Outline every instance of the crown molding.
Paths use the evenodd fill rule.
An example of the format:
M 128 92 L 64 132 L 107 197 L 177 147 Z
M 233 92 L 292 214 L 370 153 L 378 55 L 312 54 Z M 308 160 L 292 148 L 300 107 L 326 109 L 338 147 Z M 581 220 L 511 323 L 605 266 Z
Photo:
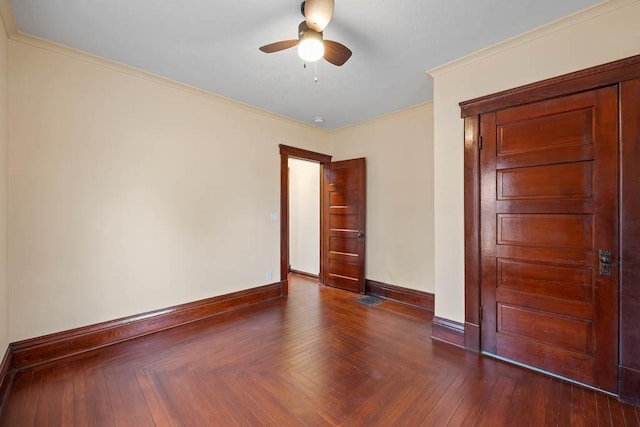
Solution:
M 588 8 L 529 31 L 493 45 L 485 48 L 426 71 L 427 74 L 434 78 L 440 75 L 445 74 L 459 68 L 492 56 L 549 35 L 582 22 L 593 19 L 629 5 L 640 2 L 640 0 L 606 0 L 601 3 Z
M 429 100 L 412 105 L 396 110 L 363 120 L 337 128 L 331 131 L 331 133 L 335 133 L 364 125 L 365 125 L 390 119 L 392 119 L 397 116 L 427 107 L 429 105 L 433 105 L 433 100 Z
M 265 116 L 278 119 L 323 133 L 327 136 L 349 128 L 376 121 L 388 119 L 394 116 L 422 108 L 434 102 L 431 100 L 413 105 L 362 121 L 332 130 L 324 129 L 308 123 L 300 121 L 246 104 L 232 99 L 160 76 L 126 65 L 78 50 L 18 31 L 10 39 L 15 42 L 25 44 L 66 56 L 85 62 L 107 68 L 175 89 L 214 100 L 241 109 Z M 10 0 L 0 0 L 1 2 Z
M 262 109 L 213 93 L 145 71 L 88 53 L 41 38 L 17 31 L 8 37 L 10 40 L 65 56 L 94 65 L 109 69 L 180 91 L 205 98 L 220 103 L 266 117 L 268 117 L 327 134 L 331 131 L 300 121 Z M 0 0 L 0 14 L 5 18 L 4 11 L 1 6 L 10 0 Z
M 10 0 L 0 0 L 0 17 L 3 21 L 5 30 L 8 38 L 12 38 L 17 32 L 17 26 L 16 24 L 12 6 Z
M 107 68 L 168 87 L 212 100 L 259 115 L 277 119 L 321 132 L 328 135 L 330 131 L 305 122 L 300 121 L 262 109 L 207 91 L 132 67 L 94 55 L 21 32 L 17 28 L 11 0 L 0 0 L 0 19 L 2 19 L 7 36 L 10 40 L 53 52 L 95 65 Z

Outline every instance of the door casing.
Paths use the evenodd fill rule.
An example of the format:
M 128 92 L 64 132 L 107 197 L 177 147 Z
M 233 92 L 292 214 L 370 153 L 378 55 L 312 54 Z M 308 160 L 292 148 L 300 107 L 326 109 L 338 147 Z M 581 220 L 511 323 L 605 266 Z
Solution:
M 618 342 L 618 154 L 618 92 L 615 85 L 484 114 L 479 122 L 484 145 L 481 150 L 481 293 L 483 315 L 481 348 L 484 353 L 522 363 L 611 392 L 617 390 Z M 598 249 L 608 248 L 614 261 L 608 274 L 599 273 Z
M 289 158 L 295 158 L 319 163 L 320 167 L 320 205 L 322 208 L 324 193 L 323 183 L 324 169 L 325 165 L 331 162 L 331 156 L 324 154 L 289 146 L 279 144 L 281 161 L 280 215 L 280 277 L 282 288 L 282 296 L 288 296 L 288 275 L 290 268 L 289 245 L 289 171 L 288 162 Z M 323 251 L 321 249 L 320 263 L 320 275 L 319 279 L 322 284 L 324 280 L 323 274 L 325 261 Z M 323 248 L 324 238 L 321 231 L 320 236 L 320 249 Z M 323 230 L 322 215 L 320 215 L 320 230 Z

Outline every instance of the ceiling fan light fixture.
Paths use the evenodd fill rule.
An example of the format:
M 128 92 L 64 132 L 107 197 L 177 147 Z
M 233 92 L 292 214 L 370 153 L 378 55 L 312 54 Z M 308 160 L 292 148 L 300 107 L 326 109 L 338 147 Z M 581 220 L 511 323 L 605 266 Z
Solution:
M 298 46 L 298 54 L 300 58 L 307 62 L 314 62 L 320 59 L 324 56 L 324 45 L 321 34 L 314 31 L 306 31 L 300 38 Z
M 351 49 L 336 41 L 330 40 L 323 40 L 323 33 L 324 27 L 328 24 L 333 12 L 334 4 L 334 0 L 304 0 L 301 5 L 301 10 L 306 19 L 298 25 L 298 40 L 284 40 L 259 47 L 262 52 L 269 53 L 277 52 L 297 46 L 300 58 L 307 63 L 315 62 L 322 58 L 328 62 L 336 66 L 342 66 L 352 55 Z M 317 76 L 315 80 L 317 83 Z

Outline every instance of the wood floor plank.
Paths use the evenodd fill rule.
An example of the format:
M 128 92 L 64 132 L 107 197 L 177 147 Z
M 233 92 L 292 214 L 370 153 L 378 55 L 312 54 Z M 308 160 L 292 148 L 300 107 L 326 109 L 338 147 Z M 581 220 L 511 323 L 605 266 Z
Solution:
M 272 422 L 279 426 L 286 425 L 304 425 L 303 421 L 296 416 L 295 411 L 286 401 L 280 399 L 279 396 L 275 395 L 262 383 L 258 377 L 252 377 L 251 382 L 254 385 L 251 387 L 247 387 L 247 396 L 261 409 L 262 413 L 261 419 L 265 419 L 265 421 Z
M 460 372 L 452 372 L 451 376 L 455 375 L 454 379 L 450 384 L 447 389 L 438 399 L 435 405 L 427 411 L 426 415 L 420 412 L 426 409 L 424 405 L 416 405 L 416 408 L 411 408 L 407 410 L 420 421 L 420 423 L 427 425 L 444 425 L 451 417 L 451 413 L 455 411 L 459 406 L 465 394 L 469 378 Z M 420 411 L 416 410 L 419 406 Z
M 84 370 L 80 369 L 75 369 L 70 372 L 72 378 L 68 381 L 73 381 L 74 399 L 74 425 L 89 425 L 89 421 L 86 385 L 84 375 Z
M 115 420 L 115 414 L 112 407 L 103 370 L 98 367 L 91 367 L 88 371 L 84 373 L 85 390 L 86 398 L 86 410 L 88 421 L 88 425 L 97 426 L 112 426 L 116 425 Z M 119 416 L 122 414 L 116 414 Z
M 596 398 L 596 392 L 592 390 L 584 389 L 584 394 L 585 416 L 585 423 L 590 426 L 598 424 L 597 407 Z
M 485 405 L 482 409 L 478 417 L 477 425 L 491 427 L 501 423 L 506 419 L 509 409 L 510 403 L 512 402 L 511 398 L 515 391 L 516 381 L 509 376 L 504 375 L 500 375 L 496 383 L 494 392 L 490 399 L 485 399 Z
M 597 417 L 596 419 L 598 427 L 612 427 L 613 425 L 609 403 L 609 398 L 605 395 L 601 393 L 596 393 L 595 397 L 596 405 L 596 413 Z
M 62 398 L 62 416 L 61 425 L 66 426 L 75 425 L 75 393 L 73 377 L 73 373 L 63 365 L 61 379 L 63 385 Z
M 136 381 L 141 391 L 142 396 L 148 406 L 153 419 L 153 425 L 158 426 L 176 427 L 181 426 L 180 422 L 173 414 L 163 398 L 159 385 L 155 383 L 154 375 L 149 373 L 146 369 L 142 369 L 135 372 Z
M 629 405 L 623 403 L 622 408 L 622 409 L 626 425 L 629 426 L 636 426 L 640 425 L 640 422 L 637 416 L 637 410 L 633 407 Z
M 54 367 L 43 370 L 42 379 L 40 386 L 41 390 L 41 395 L 38 404 L 36 415 L 35 425 L 61 425 L 62 421 L 64 383 L 62 377 L 59 373 L 60 369 Z
M 259 377 L 252 380 L 253 384 L 258 383 L 272 396 L 278 396 L 278 399 L 288 403 L 287 408 L 293 415 L 297 419 L 306 424 L 317 426 L 329 426 L 334 425 L 333 420 L 325 418 L 323 413 L 310 406 L 307 402 L 314 402 L 320 399 L 321 390 L 312 390 L 301 388 L 297 382 L 287 381 L 288 376 L 276 375 L 269 372 L 262 372 Z
M 274 427 L 278 425 L 262 408 L 249 393 L 252 388 L 251 380 L 242 375 L 241 377 L 228 376 L 222 379 L 225 385 L 225 389 L 230 391 L 229 395 L 234 408 L 240 411 L 243 416 L 247 421 L 244 425 L 251 426 L 265 426 Z
M 437 374 L 427 385 L 422 393 L 416 397 L 414 407 L 398 420 L 398 424 L 403 425 L 411 424 L 424 425 L 430 425 L 427 419 L 428 415 L 432 413 L 435 419 L 444 414 L 436 412 L 438 403 L 444 403 L 445 420 L 449 420 L 453 412 L 449 402 L 443 401 L 442 396 L 448 390 L 455 386 L 458 375 L 448 370 Z M 458 405 L 453 405 L 456 409 Z
M 8 397 L 0 414 L 0 426 L 60 425 L 65 426 L 173 426 L 194 425 L 285 426 L 379 425 L 486 426 L 639 426 L 638 409 L 591 390 L 453 347 L 430 339 L 432 313 L 388 300 L 371 308 L 357 302 L 359 295 L 324 286 L 311 279 L 293 275 L 289 282 L 289 295 L 286 299 L 217 316 L 17 373 Z
M 40 377 L 39 372 L 32 371 L 28 371 L 16 376 L 6 403 L 3 408 L 2 421 L 3 426 L 35 425 L 35 421 L 37 414 L 37 406 L 39 399 L 40 389 Z
M 559 392 L 556 398 L 558 399 L 558 408 L 555 420 L 555 423 L 560 426 L 564 425 L 568 426 L 571 425 L 572 413 L 573 392 L 573 388 L 572 384 L 561 380 L 558 386 Z
M 562 381 L 558 379 L 554 378 L 550 378 L 548 385 L 548 403 L 546 407 L 545 421 L 544 425 L 556 425 L 560 408 L 560 403 L 563 398 L 562 393 Z
M 448 425 L 456 426 L 457 425 L 476 425 L 478 421 L 478 417 L 483 407 L 488 404 L 487 400 L 495 393 L 495 388 L 497 381 L 497 377 L 489 377 L 487 378 L 477 379 L 471 384 L 472 392 L 466 395 L 464 402 L 459 406 Z
M 530 375 L 523 373 L 521 381 L 518 384 L 513 399 L 513 403 L 510 407 L 506 417 L 506 424 L 511 425 L 535 426 L 544 425 L 544 421 L 548 404 L 548 397 L 545 393 L 549 383 L 549 378 L 542 375 Z
M 614 426 L 627 426 L 627 425 L 622 407 L 622 405 L 616 403 L 609 399 L 610 408 L 611 412 L 612 422 Z
M 117 364 L 116 367 L 109 366 L 104 369 L 104 374 L 108 394 L 113 410 L 116 425 L 121 427 L 152 425 L 154 421 L 137 381 L 131 381 L 131 377 L 135 374 L 128 369 L 119 369 Z
M 222 419 L 222 421 L 228 419 L 227 413 L 217 412 L 210 405 L 202 386 L 198 381 L 194 381 L 192 373 L 186 370 L 171 370 L 155 373 L 161 388 L 167 399 L 167 403 L 171 408 L 171 412 L 175 414 L 182 424 L 195 426 L 206 425 L 212 420 Z
M 572 385 L 571 388 L 571 425 L 577 427 L 581 427 L 586 426 L 586 419 L 585 394 L 585 390 L 584 388 Z
M 396 424 L 409 425 L 417 425 L 422 421 L 412 410 L 416 401 L 427 386 L 420 381 L 412 381 L 405 386 L 394 393 L 393 398 L 389 405 L 385 406 L 383 412 L 374 407 L 370 407 L 370 415 L 366 424 L 373 426 L 387 426 Z

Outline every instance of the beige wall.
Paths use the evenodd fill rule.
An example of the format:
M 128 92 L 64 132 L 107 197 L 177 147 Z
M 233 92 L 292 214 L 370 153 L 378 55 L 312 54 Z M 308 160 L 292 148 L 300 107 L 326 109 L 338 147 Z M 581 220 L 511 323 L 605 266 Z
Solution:
M 291 269 L 317 275 L 319 274 L 319 268 L 320 250 L 319 246 L 320 232 L 320 167 L 318 163 L 289 158 L 289 195 L 290 261 Z
M 433 107 L 430 102 L 403 111 L 339 130 L 331 134 L 331 147 L 334 161 L 366 156 L 367 168 L 366 278 L 381 282 L 429 292 L 434 292 L 433 274 Z
M 9 315 L 7 273 L 7 255 L 6 246 L 7 240 L 6 236 L 7 224 L 6 214 L 7 210 L 6 183 L 6 154 L 8 139 L 8 125 L 7 121 L 8 111 L 8 98 L 7 94 L 8 76 L 8 40 L 4 25 L 0 19 L 0 356 L 1 358 L 8 346 L 9 340 Z
M 8 211 L 10 307 L 10 340 L 19 340 L 265 284 L 266 270 L 272 270 L 277 281 L 279 268 L 279 223 L 270 221 L 270 212 L 279 212 L 280 143 L 320 151 L 327 151 L 328 137 L 326 132 L 152 77 L 55 47 L 21 36 L 9 42 L 9 65 L 10 139 L 8 153 Z
M 460 118 L 459 102 L 502 90 L 630 56 L 640 53 L 640 1 L 611 0 L 602 5 L 569 18 L 435 70 L 430 73 L 434 76 L 435 164 L 435 266 L 436 315 L 458 321 L 464 321 L 463 160 L 463 122 Z
M 279 224 L 270 221 L 270 213 L 279 211 L 279 143 L 334 154 L 335 158 L 368 157 L 368 278 L 433 293 L 432 198 L 432 104 L 426 104 L 332 133 L 259 111 L 126 68 L 18 34 L 9 44 L 10 141 L 8 151 L 8 266 L 11 302 L 9 312 L 11 342 L 264 284 L 266 270 L 279 271 Z

